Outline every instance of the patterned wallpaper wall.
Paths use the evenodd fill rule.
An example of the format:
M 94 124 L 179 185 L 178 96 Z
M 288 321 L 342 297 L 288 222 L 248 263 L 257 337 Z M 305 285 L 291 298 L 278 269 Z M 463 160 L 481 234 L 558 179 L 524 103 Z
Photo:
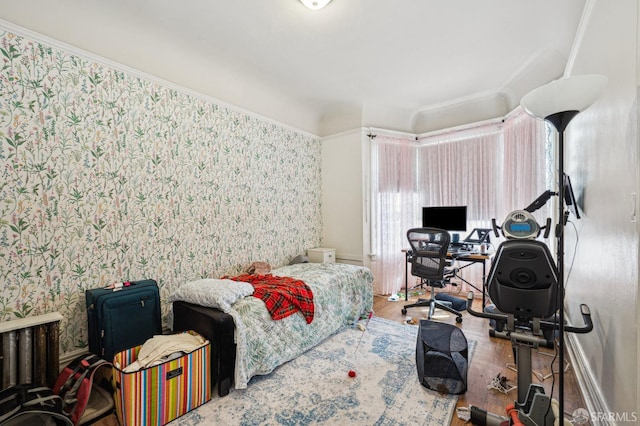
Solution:
M 167 296 L 184 281 L 238 272 L 252 261 L 263 260 L 277 266 L 287 263 L 290 258 L 321 242 L 320 140 L 288 128 L 75 55 L 0 29 L 0 322 L 58 310 L 64 317 L 60 346 L 64 353 L 87 345 L 84 290 L 117 282 L 147 278 L 159 280 L 165 325 L 169 309 Z

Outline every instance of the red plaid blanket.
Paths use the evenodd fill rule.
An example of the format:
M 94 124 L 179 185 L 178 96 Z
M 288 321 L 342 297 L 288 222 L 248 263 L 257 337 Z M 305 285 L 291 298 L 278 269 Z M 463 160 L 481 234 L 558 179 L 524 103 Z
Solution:
M 272 318 L 275 320 L 281 319 L 300 311 L 308 324 L 313 321 L 314 311 L 313 293 L 307 284 L 302 281 L 289 277 L 284 277 L 269 275 L 256 275 L 244 274 L 236 277 L 229 277 L 229 279 L 250 283 L 255 288 L 253 296 L 263 300 Z

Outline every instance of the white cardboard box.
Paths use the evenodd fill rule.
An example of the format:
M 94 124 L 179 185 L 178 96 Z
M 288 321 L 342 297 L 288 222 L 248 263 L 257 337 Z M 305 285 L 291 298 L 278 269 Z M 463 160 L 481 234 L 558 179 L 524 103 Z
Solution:
M 335 263 L 335 249 L 331 248 L 324 248 L 320 247 L 318 248 L 309 249 L 307 253 L 310 262 L 315 263 Z

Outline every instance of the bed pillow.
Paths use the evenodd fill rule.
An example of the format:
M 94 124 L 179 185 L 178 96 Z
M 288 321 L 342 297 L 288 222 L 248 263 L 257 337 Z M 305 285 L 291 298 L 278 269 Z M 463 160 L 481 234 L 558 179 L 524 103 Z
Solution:
M 219 309 L 224 312 L 228 312 L 236 301 L 242 298 L 253 294 L 254 290 L 253 286 L 248 283 L 235 281 L 227 279 L 201 279 L 194 281 L 188 282 L 179 287 L 169 298 L 169 302 L 180 301 Z

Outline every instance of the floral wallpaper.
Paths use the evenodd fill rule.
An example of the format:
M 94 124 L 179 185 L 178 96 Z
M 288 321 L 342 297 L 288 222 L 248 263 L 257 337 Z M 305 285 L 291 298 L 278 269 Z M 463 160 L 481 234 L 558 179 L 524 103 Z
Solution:
M 194 279 L 236 273 L 253 261 L 264 260 L 277 267 L 321 242 L 320 140 L 216 103 L 92 61 L 0 29 L 0 322 L 59 310 L 64 317 L 60 339 L 62 354 L 88 345 L 84 291 L 116 282 L 149 278 L 156 279 L 160 285 L 165 327 L 169 312 L 168 296 L 182 283 Z

